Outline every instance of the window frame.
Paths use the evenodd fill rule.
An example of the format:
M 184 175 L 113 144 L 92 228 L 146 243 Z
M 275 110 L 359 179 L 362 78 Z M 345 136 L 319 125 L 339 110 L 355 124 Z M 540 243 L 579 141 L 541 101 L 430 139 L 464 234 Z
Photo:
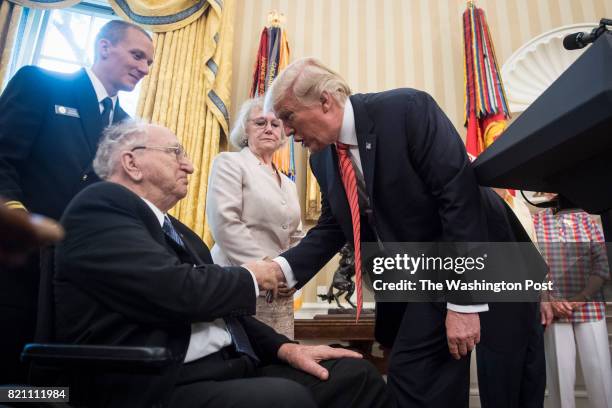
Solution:
M 24 7 L 17 31 L 12 55 L 8 65 L 9 70 L 4 83 L 0 84 L 4 88 L 11 77 L 22 67 L 28 65 L 42 66 L 40 60 L 74 65 L 81 68 L 90 66 L 90 61 L 79 61 L 78 56 L 72 60 L 67 60 L 53 56 L 42 55 L 42 48 L 51 23 L 52 24 L 51 14 L 55 9 L 35 9 Z M 84 14 L 90 18 L 86 51 L 88 58 L 90 53 L 90 46 L 94 43 L 94 39 L 97 32 L 93 31 L 93 18 L 119 19 L 119 17 L 105 0 L 89 0 L 73 6 L 61 9 L 61 10 Z M 135 115 L 140 91 L 142 80 L 132 92 L 119 92 L 122 107 L 129 115 Z
M 25 7 L 20 20 L 13 53 L 9 67 L 9 71 L 8 78 L 12 77 L 20 68 L 26 65 L 38 65 L 41 58 L 85 66 L 82 61 L 70 60 L 66 60 L 42 54 L 42 48 L 49 26 L 51 13 L 57 9 L 34 9 Z M 92 18 L 98 17 L 115 19 L 119 18 L 107 2 L 100 0 L 89 0 L 61 10 L 64 10 L 84 14 Z M 94 33 L 89 32 L 87 41 L 93 41 Z

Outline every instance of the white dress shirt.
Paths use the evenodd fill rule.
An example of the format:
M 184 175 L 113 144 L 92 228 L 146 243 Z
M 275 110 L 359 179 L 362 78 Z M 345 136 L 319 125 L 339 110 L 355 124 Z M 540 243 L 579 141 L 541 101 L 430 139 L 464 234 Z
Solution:
M 345 104 L 342 124 L 339 137 L 337 141 L 349 146 L 349 155 L 358 173 L 357 178 L 363 180 L 363 169 L 360 157 L 354 117 L 354 111 L 349 98 L 347 98 Z M 465 313 L 475 313 L 488 311 L 488 304 L 464 305 L 458 305 L 447 302 L 447 308 L 456 312 Z M 293 287 L 298 282 L 295 278 L 291 267 L 284 257 L 279 256 L 273 259 L 280 266 L 285 276 L 289 287 Z
M 223 319 L 219 318 L 209 322 L 199 322 L 191 324 L 191 335 L 187 351 L 184 362 L 186 363 L 204 357 L 232 344 L 231 336 L 228 331 Z M 141 197 L 144 202 L 150 207 L 163 228 L 165 214 L 149 201 Z
M 113 123 L 112 122 L 114 115 L 114 110 L 116 106 L 118 99 L 118 95 L 112 96 L 108 95 L 107 91 L 102 83 L 93 71 L 88 67 L 85 70 L 93 86 L 98 102 L 100 112 L 101 114 L 104 108 L 102 102 L 105 98 L 110 97 L 112 102 L 112 107 L 109 118 L 109 123 Z

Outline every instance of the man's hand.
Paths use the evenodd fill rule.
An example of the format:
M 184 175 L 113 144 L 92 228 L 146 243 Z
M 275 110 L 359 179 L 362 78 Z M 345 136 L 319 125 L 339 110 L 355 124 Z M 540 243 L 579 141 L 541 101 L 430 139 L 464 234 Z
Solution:
M 353 351 L 341 348 L 333 348 L 325 345 L 311 346 L 302 345 L 291 343 L 285 343 L 278 350 L 277 355 L 279 359 L 286 362 L 295 368 L 301 370 L 322 380 L 327 380 L 329 376 L 327 369 L 317 363 L 324 360 L 343 358 L 362 358 L 362 355 Z
M 48 218 L 35 214 L 31 214 L 23 209 L 8 209 L 0 200 L 0 230 L 2 233 L 0 237 L 0 265 L 11 265 L 16 266 L 24 263 L 31 252 L 36 250 L 40 247 L 61 240 L 64 235 L 64 231 L 58 223 Z
M 565 300 L 558 300 L 551 302 L 551 305 L 554 316 L 560 318 L 567 318 L 571 317 L 573 310 L 572 304 Z
M 542 324 L 545 328 L 547 327 L 552 323 L 554 316 L 552 307 L 551 302 L 543 301 L 540 304 L 541 325 Z
M 586 304 L 586 301 L 570 301 L 570 304 L 572 308 L 572 310 L 575 310 L 580 308 Z
M 446 320 L 446 332 L 449 350 L 451 354 L 455 359 L 459 360 L 462 356 L 466 356 L 480 341 L 480 323 L 478 313 L 459 313 L 448 309 Z
M 261 290 L 267 290 L 272 292 L 275 299 L 278 291 L 278 282 L 275 270 L 271 266 L 269 262 L 263 261 L 255 261 L 242 265 L 254 274 L 259 288 Z
M 270 264 L 270 267 L 273 268 L 276 274 L 277 279 L 279 283 L 287 281 L 280 265 L 268 257 L 266 257 L 262 260 Z
M 285 282 L 280 282 L 278 288 L 278 296 L 283 297 L 292 297 L 296 290 L 295 288 L 288 288 Z

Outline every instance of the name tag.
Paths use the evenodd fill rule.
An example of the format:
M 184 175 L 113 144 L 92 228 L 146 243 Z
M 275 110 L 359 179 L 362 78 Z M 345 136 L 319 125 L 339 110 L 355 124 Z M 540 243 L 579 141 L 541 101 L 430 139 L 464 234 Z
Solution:
M 72 116 L 70 117 L 80 118 L 79 112 L 76 108 L 68 107 L 60 105 L 55 105 L 55 113 L 61 115 Z

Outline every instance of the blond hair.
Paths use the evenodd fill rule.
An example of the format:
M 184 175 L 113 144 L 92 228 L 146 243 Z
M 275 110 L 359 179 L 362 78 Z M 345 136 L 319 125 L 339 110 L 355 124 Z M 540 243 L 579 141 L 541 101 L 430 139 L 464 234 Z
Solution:
M 319 102 L 322 92 L 327 91 L 342 107 L 351 92 L 350 88 L 346 82 L 340 75 L 323 64 L 320 60 L 311 57 L 298 60 L 287 66 L 278 76 L 273 82 L 266 94 L 264 106 L 264 111 L 277 111 L 282 101 L 289 96 L 293 97 L 300 105 L 307 106 Z

